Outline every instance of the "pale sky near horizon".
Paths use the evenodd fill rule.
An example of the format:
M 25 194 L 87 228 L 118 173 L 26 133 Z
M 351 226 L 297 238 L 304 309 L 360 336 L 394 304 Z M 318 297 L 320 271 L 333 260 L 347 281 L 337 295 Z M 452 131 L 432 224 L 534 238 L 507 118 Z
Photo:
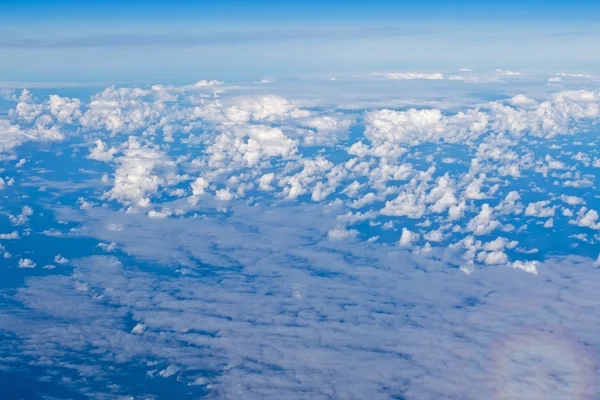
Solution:
M 551 72 L 562 70 L 594 73 L 600 60 L 595 48 L 600 35 L 595 23 L 599 6 L 591 1 L 561 2 L 557 1 L 489 2 L 458 1 L 454 2 L 429 1 L 425 3 L 378 1 L 371 2 L 311 1 L 306 2 L 174 1 L 81 2 L 61 0 L 57 1 L 0 1 L 0 60 L 0 81 L 137 82 L 184 82 L 199 79 L 253 80 L 266 76 L 287 77 L 315 74 L 347 74 L 399 70 L 439 71 L 462 68 L 483 69 L 533 69 Z

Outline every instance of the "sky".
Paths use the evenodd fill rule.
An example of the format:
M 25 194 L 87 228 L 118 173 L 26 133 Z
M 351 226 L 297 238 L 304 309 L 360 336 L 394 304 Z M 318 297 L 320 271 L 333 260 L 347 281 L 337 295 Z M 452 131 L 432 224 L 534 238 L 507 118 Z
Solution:
M 600 398 L 600 193 L 600 73 L 598 67 L 596 15 L 600 6 L 590 2 L 445 2 L 105 1 L 0 1 L 0 397 L 4 400 L 166 400 L 177 399 L 378 400 L 595 400 Z
M 590 72 L 597 66 L 598 56 L 592 51 L 598 39 L 597 19 L 600 8 L 594 1 L 529 1 L 480 2 L 330 1 L 285 2 L 275 1 L 180 1 L 156 1 L 3 1 L 0 18 L 3 33 L 0 40 L 1 74 L 3 81 L 45 81 L 49 74 L 62 81 L 181 81 L 192 80 L 198 73 L 214 79 L 258 79 L 260 74 L 289 77 L 308 74 L 363 73 L 372 70 L 456 68 L 577 68 Z

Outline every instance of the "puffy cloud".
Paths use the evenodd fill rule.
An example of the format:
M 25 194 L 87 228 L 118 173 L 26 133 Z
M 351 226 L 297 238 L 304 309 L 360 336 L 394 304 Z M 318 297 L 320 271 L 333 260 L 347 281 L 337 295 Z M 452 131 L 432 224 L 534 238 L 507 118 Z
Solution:
M 27 223 L 28 222 L 28 218 L 33 215 L 33 210 L 31 207 L 27 206 L 23 206 L 21 212 L 22 213 L 16 216 L 10 215 L 9 214 L 9 219 L 13 225 L 22 225 Z
M 209 187 L 209 183 L 206 179 L 202 177 L 198 177 L 195 181 L 191 183 L 190 188 L 191 186 L 193 196 L 199 196 L 205 194 L 206 189 Z
M 350 230 L 343 228 L 339 227 L 328 231 L 327 236 L 331 239 L 348 239 L 355 238 L 359 233 L 358 231 L 354 229 L 350 229 Z
M 514 105 L 519 106 L 525 106 L 529 105 L 530 106 L 539 104 L 536 101 L 522 94 L 520 94 L 512 97 L 512 98 L 508 101 Z
M 538 262 L 536 261 L 525 261 L 527 262 L 519 261 L 515 261 L 512 265 L 513 268 L 522 270 L 529 273 L 536 275 L 538 274 L 537 268 Z
M 553 99 L 532 106 L 528 100 L 526 109 L 515 108 L 495 102 L 452 115 L 444 115 L 440 109 L 410 109 L 406 111 L 385 110 L 368 112 L 365 117 L 366 128 L 365 135 L 372 143 L 373 149 L 386 145 L 407 145 L 411 146 L 426 142 L 470 142 L 478 138 L 487 131 L 521 136 L 527 132 L 534 136 L 550 138 L 559 134 L 572 133 L 578 121 L 589 119 L 597 119 L 600 115 L 599 97 L 597 93 L 588 91 L 567 91 L 554 94 Z M 523 98 L 518 97 L 521 101 L 517 102 L 519 106 L 523 105 Z M 356 154 L 358 149 L 353 149 Z
M 309 187 L 322 179 L 327 173 L 332 171 L 335 167 L 333 163 L 320 156 L 314 159 L 302 159 L 300 163 L 302 170 L 294 175 L 287 175 L 280 178 L 279 185 L 283 187 L 281 194 L 284 197 L 291 200 L 309 192 Z M 319 201 L 323 198 L 320 193 L 316 192 L 315 201 Z M 331 189 L 338 185 L 335 179 L 330 182 L 334 185 Z M 323 188 L 317 190 L 322 192 Z
M 524 215 L 526 216 L 530 216 L 542 218 L 547 217 L 551 217 L 555 215 L 556 206 L 548 207 L 551 201 L 539 201 L 534 203 L 531 203 L 526 207 Z
M 63 97 L 56 95 L 50 95 L 47 105 L 50 113 L 56 120 L 59 124 L 73 124 L 82 114 L 80 110 L 81 102 L 79 99 L 74 99 Z
M 297 142 L 289 138 L 278 128 L 273 128 L 262 125 L 255 126 L 233 127 L 225 132 L 217 136 L 212 144 L 208 147 L 207 152 L 210 156 L 208 162 L 211 167 L 217 168 L 225 166 L 231 163 L 252 167 L 257 166 L 261 161 L 276 157 L 288 158 L 294 155 L 296 151 Z
M 210 103 L 203 107 L 195 109 L 195 116 L 200 117 L 208 121 L 226 124 L 244 124 L 252 122 L 259 122 L 276 121 L 291 118 L 304 118 L 310 115 L 309 111 L 300 109 L 295 103 L 283 97 L 274 95 L 266 96 L 246 96 L 236 97 L 223 102 Z
M 274 190 L 273 186 L 271 186 L 275 178 L 275 174 L 273 173 L 267 173 L 269 174 L 262 175 L 259 180 L 259 187 L 261 190 L 268 191 Z
M 230 188 L 225 188 L 216 191 L 215 196 L 217 200 L 226 201 L 227 201 L 231 200 L 234 196 L 235 195 L 231 192 Z
M 33 102 L 33 98 L 30 92 L 25 89 L 19 97 L 19 101 L 15 108 L 13 114 L 19 119 L 30 124 L 43 115 L 51 116 L 56 123 L 61 124 L 74 124 L 82 114 L 80 108 L 82 104 L 80 99 L 73 99 L 56 95 L 50 95 L 47 101 L 39 104 Z
M 493 208 L 486 203 L 482 205 L 481 209 L 478 215 L 469 221 L 467 225 L 467 230 L 471 231 L 475 235 L 486 235 L 490 233 L 501 226 L 501 224 L 498 220 L 494 219 Z
M 106 193 L 106 198 L 145 207 L 149 204 L 148 196 L 157 193 L 160 187 L 178 182 L 181 178 L 177 175 L 175 163 L 161 151 L 142 145 L 135 138 L 131 137 L 127 144 L 122 156 L 117 159 L 118 166 L 115 172 L 113 188 Z
M 444 234 L 443 229 L 438 229 L 429 232 L 423 235 L 423 239 L 424 239 L 429 242 L 441 242 L 448 238 L 451 234 Z
M 66 264 L 70 261 L 68 259 L 64 257 L 59 254 L 54 257 L 54 262 L 58 264 Z
M 578 205 L 584 203 L 584 201 L 582 198 L 575 196 L 570 196 L 562 194 L 560 197 L 560 200 L 570 205 Z
M 517 178 L 521 177 L 521 173 L 518 165 L 502 165 L 498 170 L 499 174 L 502 176 L 513 176 L 511 177 Z
M 441 140 L 451 142 L 465 141 L 475 139 L 486 130 L 487 118 L 485 114 L 474 110 L 464 113 L 460 113 L 450 116 L 445 116 L 440 110 L 434 109 L 419 110 L 415 109 L 404 111 L 381 110 L 367 113 L 365 117 L 366 128 L 365 135 L 375 146 L 388 142 L 393 144 L 414 145 L 425 142 L 437 142 Z
M 312 129 L 304 131 L 299 135 L 302 138 L 303 144 L 308 146 L 315 145 L 329 145 L 337 142 L 339 137 L 347 133 L 354 120 L 347 117 L 343 118 L 332 115 L 326 115 L 309 119 L 305 122 L 302 123 L 302 125 Z
M 24 260 L 23 258 L 19 260 L 18 264 L 18 268 L 34 268 L 36 267 L 36 263 L 35 263 L 30 259 L 25 258 Z
M 477 199 L 475 200 L 485 199 L 490 197 L 480 191 L 486 178 L 486 174 L 480 174 L 477 178 L 473 179 L 466 188 L 464 194 L 467 199 Z
M 598 221 L 599 217 L 598 212 L 593 209 L 587 209 L 586 207 L 582 207 L 577 214 L 577 219 L 568 221 L 572 224 L 575 224 L 581 227 L 586 227 L 597 230 L 600 230 L 600 222 Z
M 478 256 L 478 260 L 482 262 L 487 265 L 507 264 L 508 260 L 508 256 L 503 251 L 498 250 L 490 252 L 481 252 Z
M 114 154 L 118 152 L 117 148 L 109 147 L 100 139 L 95 140 L 95 147 L 91 149 L 88 158 L 99 161 L 112 161 Z
M 508 249 L 512 249 L 518 245 L 518 241 L 510 241 L 503 237 L 499 237 L 492 241 L 485 243 L 482 248 L 487 251 L 493 252 L 503 250 L 506 248 Z
M 0 119 L 0 153 L 13 152 L 15 148 L 26 142 L 32 141 L 47 142 L 64 140 L 65 137 L 56 126 L 52 125 L 52 121 L 42 117 L 36 120 L 34 126 L 27 128 L 22 128 L 17 125 L 12 125 L 8 120 Z
M 495 208 L 498 213 L 504 215 L 511 214 L 515 214 L 517 215 L 523 212 L 523 204 L 519 203 L 521 197 L 517 191 L 510 191 L 506 196 Z
M 448 174 L 436 179 L 436 185 L 429 193 L 425 199 L 425 203 L 434 203 L 430 206 L 431 212 L 440 213 L 445 211 L 452 206 L 456 205 L 458 201 L 455 194 L 454 184 Z
M 16 231 L 14 231 L 10 233 L 4 233 L 0 234 L 0 239 L 5 240 L 12 240 L 19 239 L 20 237 L 18 232 Z
M 395 199 L 386 202 L 385 206 L 381 211 L 381 215 L 394 216 L 404 216 L 415 219 L 421 218 L 425 213 L 427 209 L 426 205 L 424 203 L 424 195 L 418 195 L 414 193 L 406 192 L 401 192 Z
M 409 247 L 413 244 L 412 243 L 419 239 L 420 235 L 417 233 L 411 231 L 406 228 L 402 228 L 402 233 L 399 241 L 399 245 L 402 247 Z

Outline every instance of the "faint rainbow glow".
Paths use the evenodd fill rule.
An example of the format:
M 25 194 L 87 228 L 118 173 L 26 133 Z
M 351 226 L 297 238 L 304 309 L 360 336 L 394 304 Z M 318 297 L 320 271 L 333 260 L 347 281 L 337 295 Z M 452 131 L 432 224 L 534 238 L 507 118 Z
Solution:
M 489 379 L 494 393 L 493 400 L 590 400 L 595 399 L 595 362 L 590 350 L 563 334 L 532 329 L 516 333 L 498 343 L 493 349 L 493 366 Z

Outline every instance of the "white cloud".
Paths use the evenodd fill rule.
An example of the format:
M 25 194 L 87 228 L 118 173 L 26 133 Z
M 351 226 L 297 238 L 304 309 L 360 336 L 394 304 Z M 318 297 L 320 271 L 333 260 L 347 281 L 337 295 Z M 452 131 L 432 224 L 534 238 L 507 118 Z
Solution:
M 478 215 L 469 221 L 467 225 L 467 230 L 471 231 L 475 235 L 485 235 L 490 233 L 501 226 L 501 224 L 498 220 L 494 219 L 493 210 L 487 203 L 482 205 L 481 209 Z
M 19 239 L 19 233 L 16 231 L 12 231 L 14 232 L 8 233 L 0 234 L 0 239 L 6 240 L 10 240 Z
M 106 161 L 104 162 L 112 161 L 114 154 L 119 151 L 115 148 L 111 147 L 109 148 L 102 140 L 98 139 L 95 142 L 95 147 L 91 149 L 88 158 L 99 161 Z
M 327 234 L 330 239 L 338 240 L 341 239 L 349 239 L 354 238 L 360 233 L 356 230 L 352 229 L 349 230 L 344 228 L 335 228 L 331 230 L 327 232 Z
M 548 207 L 551 201 L 540 201 L 533 203 L 531 203 L 526 207 L 524 215 L 527 216 L 531 216 L 540 218 L 551 217 L 555 215 L 556 206 Z
M 175 365 L 169 365 L 168 367 L 163 370 L 161 370 L 158 375 L 164 378 L 167 378 L 175 374 L 179 371 L 179 368 Z
M 269 174 L 262 175 L 259 180 L 259 188 L 264 191 L 270 191 L 274 190 L 272 184 L 275 178 L 275 174 L 273 173 L 267 173 Z
M 402 192 L 393 200 L 386 202 L 385 206 L 381 211 L 381 215 L 392 216 L 404 216 L 410 218 L 417 219 L 423 217 L 427 209 L 424 203 L 424 196 L 406 192 Z
M 578 211 L 576 220 L 570 220 L 569 222 L 578 226 L 582 227 L 586 227 L 597 230 L 600 230 L 600 222 L 598 222 L 599 216 L 598 212 L 593 209 L 588 209 L 585 207 L 583 207 Z
M 166 186 L 178 182 L 180 179 L 176 172 L 176 165 L 161 151 L 141 145 L 135 138 L 131 137 L 128 142 L 122 156 L 116 160 L 119 165 L 115 172 L 114 185 L 112 189 L 105 194 L 107 198 L 126 203 L 132 203 L 141 207 L 147 207 L 149 203 L 148 196 L 156 193 L 161 186 Z
M 508 261 L 508 256 L 503 251 L 497 250 L 490 252 L 481 252 L 478 256 L 478 260 L 483 263 L 487 265 L 491 265 L 506 264 Z
M 36 266 L 36 262 L 35 264 L 32 260 L 25 258 L 24 260 L 23 258 L 19 260 L 18 264 L 18 268 L 35 268 Z
M 191 187 L 193 196 L 199 196 L 205 194 L 206 190 L 209 186 L 209 183 L 206 179 L 202 177 L 198 177 L 190 186 Z
M 216 191 L 215 196 L 217 200 L 226 201 L 227 201 L 231 200 L 234 196 L 230 189 L 231 188 L 225 188 Z
M 580 197 L 574 196 L 570 196 L 562 194 L 560 197 L 560 200 L 570 205 L 578 205 L 584 203 L 584 200 Z
M 22 225 L 27 223 L 29 219 L 29 217 L 33 215 L 33 210 L 31 207 L 27 206 L 23 206 L 21 212 L 22 213 L 17 216 L 9 215 L 10 222 L 14 225 Z
M 22 128 L 17 125 L 13 125 L 8 121 L 0 118 L 0 153 L 4 153 L 13 152 L 15 148 L 28 141 L 38 141 L 42 142 L 53 141 L 59 141 L 64 140 L 65 137 L 56 126 L 52 125 L 52 122 L 47 119 L 40 117 L 31 128 Z
M 70 261 L 68 259 L 64 257 L 59 254 L 54 257 L 54 262 L 58 264 L 66 264 Z
M 297 142 L 289 138 L 278 128 L 273 128 L 262 125 L 255 126 L 233 127 L 216 137 L 213 144 L 206 150 L 210 157 L 208 162 L 211 167 L 223 167 L 230 163 L 239 163 L 251 167 L 257 166 L 262 161 L 274 157 L 281 157 L 288 158 L 294 155 L 296 151 Z
M 512 265 L 513 268 L 522 270 L 529 273 L 536 275 L 538 274 L 537 268 L 538 262 L 536 261 L 515 261 Z
M 379 76 L 394 80 L 411 80 L 415 79 L 436 80 L 440 80 L 444 79 L 443 73 L 433 73 L 411 72 L 391 72 L 389 73 L 372 73 L 371 75 L 375 76 Z
M 417 233 L 411 231 L 406 228 L 402 228 L 402 233 L 399 241 L 399 245 L 402 247 L 408 247 L 412 246 L 412 243 L 419 239 L 420 235 Z

